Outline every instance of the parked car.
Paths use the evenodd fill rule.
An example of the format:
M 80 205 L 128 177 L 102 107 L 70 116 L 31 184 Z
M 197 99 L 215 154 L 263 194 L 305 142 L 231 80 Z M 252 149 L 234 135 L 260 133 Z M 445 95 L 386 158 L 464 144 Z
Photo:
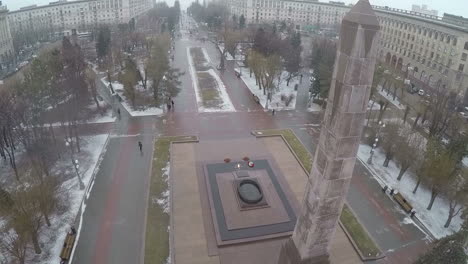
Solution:
M 424 90 L 420 89 L 418 92 L 418 93 L 420 96 L 424 96 Z

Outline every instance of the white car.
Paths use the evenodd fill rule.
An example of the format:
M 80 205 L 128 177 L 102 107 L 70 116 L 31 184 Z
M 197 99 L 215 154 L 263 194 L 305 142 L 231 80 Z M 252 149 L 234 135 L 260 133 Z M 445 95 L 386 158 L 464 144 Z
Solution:
M 424 90 L 420 89 L 418 92 L 419 95 L 422 96 L 424 95 Z

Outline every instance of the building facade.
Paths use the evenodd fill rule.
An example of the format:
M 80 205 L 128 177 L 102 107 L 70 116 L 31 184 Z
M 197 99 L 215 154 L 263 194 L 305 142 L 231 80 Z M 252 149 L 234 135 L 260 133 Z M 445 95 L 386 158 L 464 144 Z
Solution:
M 76 1 L 58 0 L 60 1 L 48 3 L 50 5 L 40 6 L 35 5 L 22 8 L 20 10 L 9 12 L 8 19 L 12 33 L 28 31 L 40 32 L 43 31 L 48 32 L 83 31 L 101 24 L 110 24 L 127 23 L 133 18 L 141 14 L 150 9 L 153 5 L 151 0 L 80 0 Z
M 349 11 L 349 7 L 343 3 L 337 2 L 324 3 L 316 1 L 289 1 L 267 0 L 228 0 L 230 12 L 239 16 L 243 15 L 246 19 L 247 23 L 256 23 L 265 22 L 284 21 L 295 24 L 300 27 L 309 26 L 319 27 L 336 26 L 340 24 L 345 14 Z
M 9 24 L 7 19 L 7 15 L 8 11 L 6 7 L 7 6 L 2 6 L 0 1 L 0 64 L 4 64 L 6 62 L 10 60 L 14 53 L 13 46 L 12 37 L 10 31 Z
M 381 33 L 381 40 L 378 44 L 378 59 L 402 71 L 419 89 L 432 89 L 440 87 L 449 87 L 461 95 L 467 94 L 468 86 L 468 27 L 462 25 L 466 19 L 454 16 L 443 19 L 434 15 L 386 7 L 373 6 L 382 28 Z M 295 25 L 296 29 L 305 29 L 309 27 L 327 28 L 340 24 L 343 17 L 350 10 L 350 6 L 337 2 L 331 2 L 327 3 L 315 1 L 274 0 L 226 0 L 230 11 L 238 16 L 244 15 L 248 23 L 257 23 L 277 21 L 286 21 Z M 447 19 L 457 20 L 456 23 Z
M 444 13 L 443 18 L 442 16 L 442 21 L 452 24 L 458 25 L 463 27 L 468 28 L 468 18 L 465 18 L 461 16 L 452 15 L 450 14 Z

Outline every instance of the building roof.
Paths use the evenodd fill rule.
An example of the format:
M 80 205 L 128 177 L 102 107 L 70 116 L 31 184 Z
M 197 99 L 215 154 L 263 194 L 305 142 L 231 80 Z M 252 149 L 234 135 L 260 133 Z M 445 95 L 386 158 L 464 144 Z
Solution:
M 434 18 L 437 16 L 430 16 L 426 17 L 413 14 L 411 14 L 415 12 L 406 10 L 391 8 L 387 6 L 373 6 L 374 11 L 378 13 L 381 13 L 395 15 L 402 17 L 418 20 L 424 22 L 433 24 L 445 27 L 456 30 L 461 31 L 465 33 L 468 33 L 468 29 L 461 26 L 443 21 L 439 18 Z
M 13 14 L 20 13 L 27 11 L 35 10 L 44 8 L 60 6 L 67 5 L 82 3 L 88 2 L 92 2 L 95 0 L 75 0 L 77 1 L 58 2 L 53 2 L 46 5 L 39 6 L 35 5 L 24 7 L 14 11 L 10 11 L 9 14 Z

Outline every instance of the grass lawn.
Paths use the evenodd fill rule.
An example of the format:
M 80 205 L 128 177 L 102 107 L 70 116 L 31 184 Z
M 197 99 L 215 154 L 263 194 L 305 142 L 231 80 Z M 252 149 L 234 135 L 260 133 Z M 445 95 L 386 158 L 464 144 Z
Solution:
M 343 208 L 342 213 L 340 217 L 341 222 L 346 229 L 349 234 L 352 238 L 364 257 L 374 257 L 382 254 L 379 249 L 358 221 L 346 204 L 345 204 Z
M 190 48 L 190 53 L 191 55 L 197 71 L 205 71 L 209 69 L 209 68 L 207 65 L 208 63 L 201 48 L 199 47 L 194 47 Z
M 256 132 L 261 132 L 263 136 L 272 135 L 282 135 L 293 150 L 304 167 L 308 174 L 311 170 L 312 166 L 312 156 L 303 145 L 299 139 L 296 136 L 290 129 L 286 129 L 276 130 L 272 129 L 274 130 L 260 130 Z
M 202 99 L 203 102 L 202 102 L 204 106 L 210 108 L 210 107 L 214 108 L 218 108 L 223 102 L 220 96 L 219 90 L 217 89 L 217 85 L 216 81 L 209 73 L 205 72 L 198 72 L 197 75 L 199 81 L 200 91 L 200 95 Z
M 156 140 L 154 148 L 150 185 L 149 202 L 148 200 L 145 245 L 145 264 L 164 264 L 169 255 L 169 237 L 168 228 L 170 223 L 170 219 L 168 214 L 164 212 L 162 208 L 154 201 L 162 196 L 162 193 L 168 189 L 168 185 L 163 176 L 163 167 L 164 169 L 169 161 L 170 154 L 169 150 L 171 142 L 176 141 L 185 141 L 196 140 L 196 137 L 178 136 L 174 137 L 162 137 Z

